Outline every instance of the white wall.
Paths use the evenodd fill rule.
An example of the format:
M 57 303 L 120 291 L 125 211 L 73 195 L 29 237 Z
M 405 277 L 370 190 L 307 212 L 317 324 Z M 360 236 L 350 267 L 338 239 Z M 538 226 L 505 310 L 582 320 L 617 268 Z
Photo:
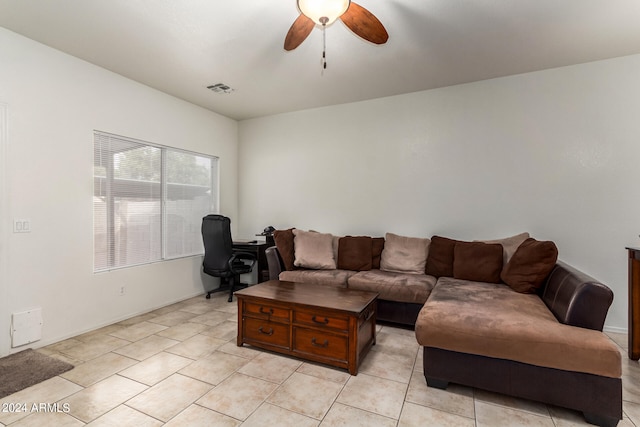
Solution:
M 161 144 L 195 151 L 220 157 L 221 211 L 235 219 L 237 215 L 237 122 L 164 94 L 0 28 L 0 103 L 6 103 L 8 128 L 5 155 L 7 190 L 4 198 L 8 208 L 3 210 L 2 225 L 11 227 L 12 218 L 30 218 L 32 232 L 27 234 L 4 233 L 1 243 L 6 252 L 6 267 L 0 290 L 0 297 L 6 297 L 1 311 L 0 356 L 9 352 L 5 326 L 11 313 L 42 306 L 44 323 L 43 338 L 37 345 L 43 345 L 203 292 L 203 279 L 200 272 L 201 257 L 194 257 L 97 274 L 93 274 L 93 223 L 92 216 L 93 130 L 100 130 Z M 126 287 L 124 296 L 117 295 L 121 285 Z
M 640 196 L 637 182 L 640 153 L 640 56 L 632 56 L 358 103 L 297 112 L 240 122 L 240 233 L 250 235 L 268 225 L 283 228 L 294 226 L 339 234 L 384 235 L 386 231 L 413 236 L 443 235 L 461 239 L 498 238 L 528 230 L 535 238 L 555 240 L 562 259 L 603 281 L 615 291 L 615 300 L 607 320 L 607 327 L 615 330 L 627 327 L 627 258 L 625 246 L 639 244 Z

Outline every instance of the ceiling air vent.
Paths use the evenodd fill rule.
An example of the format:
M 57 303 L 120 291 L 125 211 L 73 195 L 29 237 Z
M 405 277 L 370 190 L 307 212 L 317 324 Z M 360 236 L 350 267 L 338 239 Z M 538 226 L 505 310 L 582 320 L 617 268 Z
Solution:
M 228 94 L 234 91 L 234 89 L 227 85 L 222 83 L 211 85 L 206 87 L 216 93 L 227 94 Z

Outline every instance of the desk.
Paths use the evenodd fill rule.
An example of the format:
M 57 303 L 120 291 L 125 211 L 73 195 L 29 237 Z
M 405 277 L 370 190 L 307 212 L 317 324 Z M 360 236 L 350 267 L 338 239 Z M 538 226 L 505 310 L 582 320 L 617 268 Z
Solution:
M 269 242 L 259 241 L 255 242 L 237 241 L 233 241 L 233 251 L 253 253 L 256 257 L 257 261 L 253 271 L 257 271 L 257 282 L 260 283 L 269 280 L 269 274 L 265 251 L 269 247 L 274 245 Z

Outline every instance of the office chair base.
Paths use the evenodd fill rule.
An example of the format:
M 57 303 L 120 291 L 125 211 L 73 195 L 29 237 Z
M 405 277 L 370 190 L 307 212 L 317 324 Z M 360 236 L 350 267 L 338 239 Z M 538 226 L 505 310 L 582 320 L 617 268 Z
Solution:
M 223 285 L 211 291 L 207 291 L 206 295 L 206 299 L 210 299 L 211 298 L 211 294 L 220 292 L 224 292 L 231 291 L 231 287 L 228 285 Z M 241 283 L 233 286 L 233 291 L 243 289 L 249 286 L 249 285 L 245 283 Z M 228 302 L 232 302 L 232 296 L 233 292 L 230 292 L 230 296 L 229 297 Z

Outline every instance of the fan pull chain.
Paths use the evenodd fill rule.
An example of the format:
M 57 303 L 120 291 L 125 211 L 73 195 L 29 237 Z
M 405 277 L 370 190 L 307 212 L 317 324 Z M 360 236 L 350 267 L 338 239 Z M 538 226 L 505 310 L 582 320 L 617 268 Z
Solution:
M 321 62 L 322 66 L 321 74 L 322 76 L 327 67 L 326 58 L 326 25 L 328 21 L 328 17 L 322 17 L 321 16 L 320 21 L 322 24 L 322 29 L 323 47 L 322 58 Z

